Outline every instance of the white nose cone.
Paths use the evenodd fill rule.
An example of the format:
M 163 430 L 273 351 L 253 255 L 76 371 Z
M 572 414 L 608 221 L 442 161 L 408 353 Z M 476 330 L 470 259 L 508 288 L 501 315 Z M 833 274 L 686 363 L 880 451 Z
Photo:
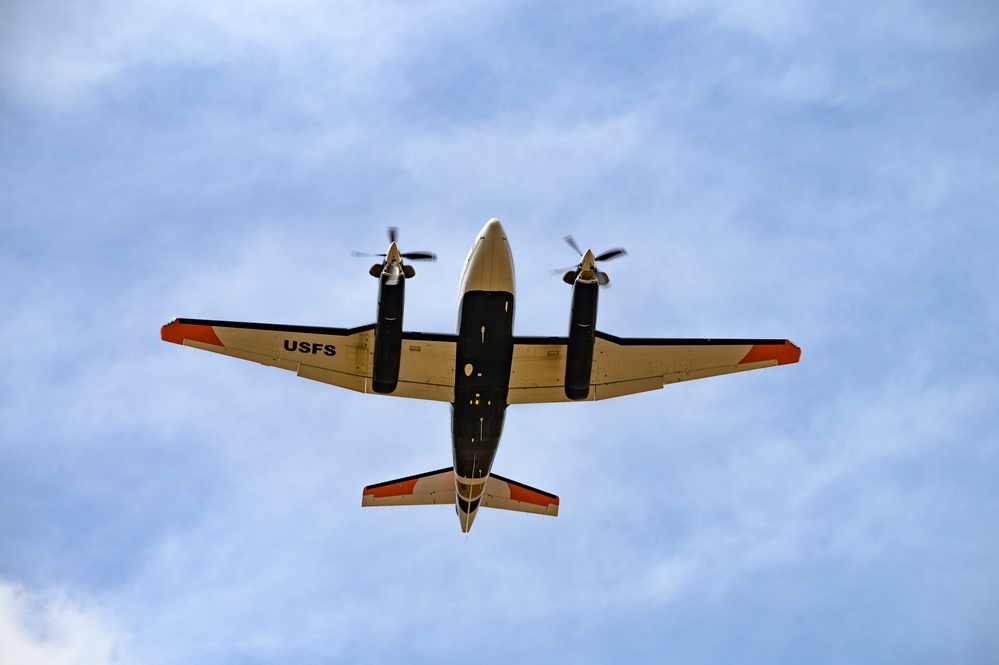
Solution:
M 499 220 L 495 218 L 491 218 L 483 228 L 479 235 L 483 238 L 487 238 L 491 240 L 501 239 L 506 240 L 506 233 Z
M 494 218 L 489 220 L 481 230 L 468 255 L 461 280 L 459 300 L 469 291 L 506 292 L 514 296 L 515 292 L 513 259 L 506 233 L 499 220 Z

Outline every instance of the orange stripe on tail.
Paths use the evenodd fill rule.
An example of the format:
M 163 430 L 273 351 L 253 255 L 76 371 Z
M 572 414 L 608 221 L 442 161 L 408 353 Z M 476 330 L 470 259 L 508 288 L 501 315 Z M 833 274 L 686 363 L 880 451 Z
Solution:
M 399 496 L 405 496 L 413 494 L 417 481 L 421 478 L 415 477 L 410 479 L 399 482 L 393 482 L 365 487 L 363 491 L 363 495 L 369 495 L 376 499 Z
M 508 482 L 510 493 L 510 500 L 519 501 L 545 507 L 549 506 L 550 504 L 559 505 L 559 497 L 538 492 L 512 482 Z

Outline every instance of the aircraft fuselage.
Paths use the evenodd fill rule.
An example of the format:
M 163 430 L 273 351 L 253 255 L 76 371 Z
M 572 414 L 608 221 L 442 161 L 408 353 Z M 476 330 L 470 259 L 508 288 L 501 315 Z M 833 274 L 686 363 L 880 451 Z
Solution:
M 470 251 L 461 281 L 457 331 L 458 337 L 455 361 L 454 401 L 452 405 L 452 433 L 454 470 L 457 494 L 456 506 L 463 530 L 467 531 L 475 517 L 495 455 L 503 427 L 513 357 L 514 285 L 513 261 L 506 235 L 499 221 L 494 219 L 487 223 Z

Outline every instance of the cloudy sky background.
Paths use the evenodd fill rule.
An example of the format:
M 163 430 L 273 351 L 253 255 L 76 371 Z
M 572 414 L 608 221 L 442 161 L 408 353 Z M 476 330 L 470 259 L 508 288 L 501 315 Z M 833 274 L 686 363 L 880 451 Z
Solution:
M 0 657 L 3 663 L 565 662 L 978 663 L 999 661 L 999 305 L 999 12 L 992 2 L 508 2 L 98 2 L 5 2 L 0 13 Z M 562 496 L 558 519 L 488 511 L 464 537 L 451 508 L 360 509 L 362 485 L 446 466 L 450 460 L 448 406 L 345 392 L 280 371 L 161 343 L 158 327 L 176 316 L 342 326 L 373 321 L 377 286 L 349 250 L 385 251 L 385 226 L 399 226 L 403 249 L 437 251 L 408 288 L 407 329 L 452 332 L 460 267 L 477 230 L 494 215 L 507 227 L 518 271 L 518 334 L 565 334 L 570 291 L 549 269 L 574 263 L 565 233 L 598 251 L 622 244 L 631 255 L 605 266 L 615 284 L 601 295 L 600 329 L 620 336 L 789 337 L 804 349 L 799 365 L 679 385 L 606 403 L 511 407 L 495 471 Z

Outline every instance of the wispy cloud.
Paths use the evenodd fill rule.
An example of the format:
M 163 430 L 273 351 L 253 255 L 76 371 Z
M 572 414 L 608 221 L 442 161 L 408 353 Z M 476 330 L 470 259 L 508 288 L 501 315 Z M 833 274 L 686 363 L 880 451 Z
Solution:
M 4 579 L 0 584 L 0 639 L 4 661 L 26 665 L 72 665 L 79 664 L 108 665 L 134 662 L 127 655 L 127 641 L 109 622 L 102 612 L 73 601 L 62 592 L 31 593 Z
M 986 663 L 997 647 L 989 619 L 995 616 L 994 514 L 996 362 L 997 123 L 991 11 L 969 2 L 944 11 L 929 6 L 703 2 L 476 6 L 465 3 L 99 3 L 83 8 L 8 2 L 0 22 L 1 131 L 0 354 L 0 465 L 4 634 L 27 653 L 69 662 L 78 644 L 110 662 L 451 660 L 455 645 L 475 643 L 494 659 L 652 660 L 666 654 L 691 662 L 902 661 L 937 653 Z M 577 260 L 561 239 L 567 232 L 597 251 L 623 244 L 631 255 L 607 266 L 615 285 L 601 294 L 600 328 L 621 336 L 789 336 L 805 350 L 797 366 L 704 381 L 596 404 L 510 407 L 496 471 L 563 496 L 558 519 L 488 513 L 465 539 L 450 509 L 361 510 L 360 487 L 449 463 L 449 407 L 335 391 L 285 372 L 160 343 L 156 329 L 174 315 L 353 327 L 373 319 L 377 285 L 348 250 L 385 251 L 385 226 L 399 226 L 404 247 L 438 252 L 407 289 L 406 328 L 444 332 L 454 329 L 457 280 L 473 234 L 493 215 L 509 230 L 518 272 L 517 333 L 560 335 L 568 323 L 569 289 L 547 271 Z

